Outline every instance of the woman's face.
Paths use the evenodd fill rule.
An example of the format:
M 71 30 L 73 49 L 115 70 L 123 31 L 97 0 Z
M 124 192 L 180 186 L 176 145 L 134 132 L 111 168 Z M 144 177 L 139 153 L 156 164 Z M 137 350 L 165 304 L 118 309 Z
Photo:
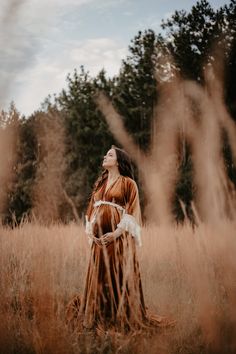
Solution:
M 117 166 L 117 157 L 115 149 L 111 148 L 113 149 L 110 149 L 104 157 L 102 165 L 104 168 L 108 168 L 108 169 L 113 167 L 116 166 Z

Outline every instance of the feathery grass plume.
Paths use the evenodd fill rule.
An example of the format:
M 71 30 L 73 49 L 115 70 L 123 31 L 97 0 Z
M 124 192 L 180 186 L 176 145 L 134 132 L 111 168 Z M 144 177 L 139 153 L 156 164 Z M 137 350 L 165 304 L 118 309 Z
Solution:
M 234 159 L 235 155 L 236 127 L 226 108 L 223 95 L 223 87 L 222 58 L 218 55 L 218 61 L 206 67 L 204 86 L 192 81 L 183 80 L 177 72 L 173 75 L 168 74 L 168 79 L 158 81 L 159 96 L 153 119 L 152 144 L 149 155 L 142 153 L 135 145 L 132 138 L 127 133 L 122 123 L 122 119 L 113 107 L 111 102 L 102 94 L 97 95 L 96 100 L 115 137 L 131 155 L 139 167 L 143 177 L 150 202 L 148 210 L 149 221 L 159 221 L 159 223 L 148 223 L 144 238 L 144 251 L 142 255 L 146 293 L 149 303 L 159 302 L 157 309 L 168 310 L 173 306 L 175 314 L 180 321 L 179 332 L 175 336 L 184 341 L 188 338 L 191 344 L 186 352 L 199 351 L 200 343 L 211 353 L 232 353 L 236 346 L 233 334 L 236 328 L 235 278 L 236 274 L 236 262 L 233 255 L 236 247 L 234 235 L 236 204 L 235 206 L 235 190 L 226 173 L 222 151 L 222 128 L 224 128 L 228 136 Z M 194 183 L 196 187 L 196 196 L 192 204 L 198 226 L 194 231 L 187 224 L 181 228 L 174 227 L 171 223 L 171 206 L 170 202 L 174 192 L 173 186 L 178 176 L 179 159 L 177 145 L 179 136 L 190 144 L 194 171 Z M 149 286 L 155 287 L 153 279 L 160 286 L 154 291 Z M 147 263 L 150 268 L 147 273 Z
M 195 203 L 200 219 L 209 222 L 215 219 L 235 215 L 235 206 L 234 189 L 227 177 L 223 160 L 221 135 L 223 126 L 227 132 L 232 149 L 234 160 L 236 149 L 235 141 L 236 133 L 236 127 L 226 108 L 223 98 L 223 82 L 219 80 L 222 65 L 218 64 L 218 70 L 216 63 L 205 70 L 205 87 L 193 81 L 183 80 L 173 65 L 169 53 L 166 57 L 167 64 L 171 61 L 164 80 L 159 67 L 157 71 L 158 89 L 158 103 L 154 110 L 152 129 L 152 143 L 149 154 L 140 151 L 132 139 L 125 130 L 120 116 L 115 110 L 108 98 L 101 93 L 97 94 L 96 102 L 106 118 L 111 130 L 116 138 L 130 154 L 137 164 L 141 172 L 148 197 L 149 203 L 146 209 L 148 219 L 157 221 L 161 223 L 169 223 L 172 219 L 171 212 L 173 199 L 180 161 L 177 145 L 179 140 L 186 141 L 190 145 L 194 167 L 194 182 L 197 190 Z M 161 67 L 166 67 L 163 57 L 164 53 L 161 58 Z
M 65 153 L 64 140 L 64 128 L 60 117 L 57 112 L 51 112 L 47 113 L 39 113 L 36 122 L 35 127 L 38 143 L 38 168 L 36 174 L 36 181 L 33 190 L 33 203 L 32 214 L 38 219 L 45 223 L 56 221 L 60 219 L 60 207 L 65 200 L 63 186 L 63 177 L 66 163 L 64 157 Z
M 18 134 L 19 115 L 13 105 L 8 113 L 3 111 L 0 114 L 0 219 L 3 220 L 7 206 L 7 197 L 8 192 L 11 188 L 11 185 L 14 179 L 14 166 L 17 157 L 16 146 Z
M 80 353 L 89 352 L 98 353 L 104 350 L 141 353 L 173 353 L 181 352 L 185 354 L 202 352 L 209 353 L 232 353 L 236 350 L 235 331 L 236 327 L 235 298 L 235 283 L 236 269 L 235 254 L 236 248 L 235 231 L 235 222 L 223 220 L 210 225 L 202 224 L 194 230 L 188 225 L 178 228 L 168 225 L 157 226 L 151 225 L 143 228 L 143 248 L 139 255 L 144 292 L 147 305 L 161 315 L 170 314 L 178 321 L 175 329 L 160 329 L 153 334 L 142 331 L 125 336 L 111 329 L 104 334 L 70 332 L 65 320 L 65 306 L 74 295 L 82 292 L 85 278 L 88 259 L 90 252 L 82 225 L 70 224 L 66 226 L 58 225 L 43 226 L 37 222 L 24 222 L 20 227 L 13 229 L 1 228 L 0 253 L 0 292 L 1 300 L 0 317 L 1 321 L 0 348 L 6 348 L 6 353 L 20 352 L 63 353 Z

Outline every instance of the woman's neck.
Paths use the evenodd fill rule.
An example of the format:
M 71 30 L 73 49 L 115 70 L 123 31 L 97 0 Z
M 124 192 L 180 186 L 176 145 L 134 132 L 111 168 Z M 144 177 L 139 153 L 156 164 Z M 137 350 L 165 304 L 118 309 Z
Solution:
M 109 181 L 113 181 L 120 176 L 119 170 L 117 169 L 113 170 L 109 170 L 108 173 L 108 179 Z

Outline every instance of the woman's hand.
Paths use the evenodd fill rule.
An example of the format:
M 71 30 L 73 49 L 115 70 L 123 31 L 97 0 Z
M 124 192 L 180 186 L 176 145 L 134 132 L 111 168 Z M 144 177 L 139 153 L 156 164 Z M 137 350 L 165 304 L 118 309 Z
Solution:
M 107 233 L 102 235 L 98 240 L 100 241 L 101 245 L 105 245 L 106 246 L 108 245 L 116 239 L 115 233 L 113 232 L 109 232 Z
M 97 238 L 93 237 L 93 241 L 99 246 L 103 246 L 104 245 L 106 246 L 113 242 L 114 242 L 114 240 L 121 236 L 122 232 L 123 233 L 122 229 L 118 228 L 113 232 L 109 232 L 105 234 L 104 234 L 99 238 Z

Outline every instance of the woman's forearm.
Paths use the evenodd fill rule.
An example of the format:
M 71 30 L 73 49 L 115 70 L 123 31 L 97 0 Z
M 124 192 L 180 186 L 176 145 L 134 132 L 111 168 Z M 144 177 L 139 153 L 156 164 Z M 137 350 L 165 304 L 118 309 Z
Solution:
M 118 227 L 113 233 L 114 237 L 117 238 L 121 236 L 123 232 L 123 230 L 122 229 Z

